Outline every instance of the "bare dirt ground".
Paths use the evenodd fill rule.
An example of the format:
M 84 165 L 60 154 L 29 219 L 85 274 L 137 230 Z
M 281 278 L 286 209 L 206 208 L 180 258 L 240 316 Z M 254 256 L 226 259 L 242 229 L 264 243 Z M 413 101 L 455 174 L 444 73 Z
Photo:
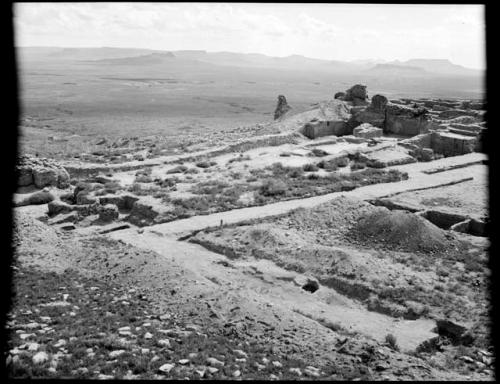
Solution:
M 493 380 L 494 357 L 490 338 L 488 246 L 484 225 L 488 221 L 485 154 L 477 152 L 420 162 L 393 134 L 371 140 L 351 135 L 310 140 L 296 131 L 306 121 L 328 113 L 328 103 L 320 103 L 307 111 L 278 121 L 242 127 L 195 131 L 196 141 L 169 143 L 156 137 L 99 137 L 89 132 L 92 143 L 86 150 L 52 137 L 51 156 L 59 158 L 58 167 L 38 159 L 23 168 L 24 185 L 14 197 L 15 223 L 14 305 L 9 315 L 9 349 L 5 356 L 11 378 L 198 379 L 460 380 Z M 26 130 L 25 148 L 41 148 L 30 130 Z M 382 168 L 369 167 L 365 157 L 383 164 Z M 42 182 L 52 176 L 55 183 Z
M 9 325 L 19 331 L 13 336 L 12 347 L 18 351 L 20 365 L 15 372 L 21 377 L 47 377 L 65 375 L 72 377 L 151 377 L 164 364 L 174 364 L 167 377 L 200 377 L 198 371 L 211 378 L 238 377 L 237 371 L 246 378 L 308 378 L 321 377 L 335 379 L 467 379 L 488 377 L 465 368 L 454 374 L 440 363 L 430 364 L 423 358 L 407 354 L 417 343 L 433 336 L 431 322 L 399 320 L 367 310 L 354 301 L 324 286 L 315 295 L 300 288 L 307 277 L 259 259 L 234 260 L 205 250 L 196 245 L 156 236 L 127 236 L 126 240 L 138 247 L 102 237 L 62 233 L 33 220 L 28 208 L 20 208 L 17 221 L 17 267 L 22 275 L 16 284 L 28 294 L 17 298 L 16 312 Z M 116 305 L 106 310 L 109 320 L 105 329 L 86 324 L 89 310 L 104 310 L 85 301 L 96 301 L 99 293 Z M 44 350 L 52 358 L 29 369 L 31 358 Z M 56 320 L 56 325 L 42 323 L 47 315 L 52 319 L 62 319 L 67 316 L 78 320 L 78 327 L 73 321 L 70 332 L 64 320 Z M 209 374 L 210 356 L 226 363 L 223 369 Z M 396 351 L 385 340 L 386 333 L 395 334 L 403 352 Z M 166 350 L 157 345 L 166 336 L 171 346 Z M 210 354 L 209 343 L 216 343 L 222 351 Z M 175 332 L 163 333 L 162 329 L 174 328 L 183 335 L 175 338 Z M 121 328 L 132 325 L 131 335 Z M 58 309 L 45 310 L 51 302 Z M 126 360 L 112 357 L 125 353 Z M 182 342 L 186 331 L 191 339 Z M 146 331 L 154 336 L 146 340 Z M 54 270 L 59 278 L 51 277 Z

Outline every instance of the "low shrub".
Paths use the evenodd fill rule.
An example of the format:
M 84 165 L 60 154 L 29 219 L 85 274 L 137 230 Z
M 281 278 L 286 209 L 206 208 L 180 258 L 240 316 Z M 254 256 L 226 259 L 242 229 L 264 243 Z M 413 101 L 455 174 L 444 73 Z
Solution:
M 349 160 L 348 157 L 341 157 L 336 159 L 336 165 L 339 167 L 345 167 L 349 164 Z
M 325 161 L 323 160 L 317 164 L 318 167 L 324 169 L 328 171 L 334 171 L 338 169 L 337 162 L 334 160 Z
M 316 164 L 312 163 L 308 164 L 306 164 L 302 167 L 305 172 L 314 172 L 319 170 L 319 168 Z
M 206 182 L 199 183 L 193 186 L 190 190 L 191 193 L 198 194 L 204 194 L 213 195 L 222 193 L 222 191 L 230 185 L 223 181 L 208 181 Z
M 286 183 L 281 180 L 267 179 L 262 184 L 259 189 L 259 193 L 264 196 L 271 196 L 282 195 L 286 193 L 287 187 Z
M 315 180 L 320 179 L 320 176 L 318 174 L 314 173 L 310 174 L 308 174 L 307 177 L 307 179 L 311 180 Z
M 196 163 L 196 166 L 200 168 L 208 168 L 217 164 L 215 161 L 201 161 Z
M 311 152 L 311 155 L 318 157 L 322 157 L 330 155 L 329 154 L 329 153 L 323 150 L 318 148 L 314 148 Z
M 135 177 L 135 182 L 142 183 L 149 183 L 153 182 L 153 179 L 148 175 L 140 175 Z
M 366 164 L 367 163 L 356 161 L 351 165 L 351 170 L 358 170 L 366 168 Z
M 304 170 L 303 169 L 298 167 L 290 171 L 288 175 L 292 178 L 296 178 L 300 177 L 304 174 Z
M 387 334 L 385 338 L 385 342 L 387 343 L 390 348 L 396 351 L 399 351 L 400 349 L 399 345 L 397 344 L 397 340 L 395 336 L 392 334 Z

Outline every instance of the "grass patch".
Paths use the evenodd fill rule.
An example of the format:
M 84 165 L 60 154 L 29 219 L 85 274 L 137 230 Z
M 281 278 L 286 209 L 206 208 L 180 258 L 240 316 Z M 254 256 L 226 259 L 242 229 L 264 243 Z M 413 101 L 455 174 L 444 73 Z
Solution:
M 308 364 L 300 360 L 294 359 L 279 351 L 270 343 L 264 345 L 244 343 L 242 337 L 230 327 L 218 327 L 214 325 L 196 329 L 189 328 L 181 316 L 160 317 L 149 298 L 138 289 L 122 286 L 112 281 L 86 277 L 70 269 L 60 274 L 22 267 L 14 275 L 14 287 L 13 306 L 8 316 L 7 331 L 8 341 L 7 350 L 19 349 L 19 353 L 7 354 L 7 374 L 9 379 L 97 379 L 101 373 L 115 379 L 200 379 L 199 368 L 207 365 L 207 357 L 214 357 L 224 362 L 224 366 L 214 373 L 206 371 L 204 378 L 215 380 L 229 379 L 236 370 L 241 371 L 241 378 L 266 380 L 272 374 L 288 380 L 298 377 L 288 369 L 295 366 L 303 370 Z M 320 368 L 324 378 L 340 375 L 343 368 L 329 365 Z M 38 324 L 28 332 L 35 335 L 23 341 L 15 330 L 24 329 L 23 324 Z M 39 364 L 33 364 L 33 356 L 39 351 L 47 354 L 48 360 Z M 43 303 L 60 301 L 66 293 L 68 306 L 42 306 Z M 176 365 L 169 373 L 161 373 L 158 368 L 166 363 Z M 263 358 L 282 363 L 281 367 L 263 363 Z M 37 342 L 37 351 L 27 350 L 26 343 Z M 120 335 L 118 330 L 123 327 L 130 327 L 130 335 Z M 244 350 L 247 358 L 237 361 L 240 357 L 234 350 Z M 189 364 L 182 365 L 177 362 L 183 358 L 189 359 Z M 159 343 L 160 338 L 169 340 L 168 347 Z M 114 351 L 122 351 L 117 358 L 112 356 Z M 161 331 L 167 329 L 172 331 L 169 335 Z M 146 339 L 146 333 L 154 336 Z

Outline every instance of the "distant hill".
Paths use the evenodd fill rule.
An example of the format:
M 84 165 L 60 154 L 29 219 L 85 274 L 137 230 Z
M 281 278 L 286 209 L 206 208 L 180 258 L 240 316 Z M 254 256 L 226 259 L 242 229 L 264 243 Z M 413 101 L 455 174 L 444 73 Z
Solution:
M 101 59 L 97 60 L 84 60 L 91 63 L 107 64 L 112 65 L 142 65 L 163 64 L 167 62 L 171 61 L 175 59 L 175 55 L 170 52 L 157 52 L 144 55 L 127 57 L 119 58 Z
M 423 69 L 428 72 L 436 74 L 447 75 L 459 75 L 468 76 L 481 75 L 483 71 L 468 68 L 455 64 L 450 61 L 446 59 L 412 59 L 402 62 L 397 60 L 393 62 L 387 63 L 394 65 L 416 67 Z
M 426 76 L 433 75 L 424 69 L 419 67 L 406 65 L 384 64 L 378 64 L 369 69 L 365 72 L 372 74 L 382 75 L 401 76 Z
M 21 58 L 27 60 L 82 60 L 96 60 L 122 58 L 144 55 L 163 51 L 158 51 L 146 49 L 132 48 L 115 48 L 111 47 L 89 48 L 67 48 L 45 47 L 23 47 L 19 48 L 16 48 Z
M 350 75 L 405 76 L 417 77 L 422 76 L 468 76 L 479 77 L 483 75 L 483 71 L 475 70 L 458 65 L 444 59 L 414 59 L 402 61 L 383 62 L 371 59 L 350 61 L 326 60 L 306 57 L 301 55 L 292 55 L 284 57 L 276 57 L 255 53 L 215 52 L 209 52 L 202 50 L 190 50 L 166 51 L 136 48 L 115 48 L 111 47 L 89 48 L 26 47 L 22 47 L 17 49 L 21 63 L 32 61 L 77 61 L 94 62 L 98 64 L 144 66 L 170 63 L 171 65 L 185 63 L 203 63 L 218 66 L 227 66 L 245 69 L 263 69 L 286 70 L 329 74 Z

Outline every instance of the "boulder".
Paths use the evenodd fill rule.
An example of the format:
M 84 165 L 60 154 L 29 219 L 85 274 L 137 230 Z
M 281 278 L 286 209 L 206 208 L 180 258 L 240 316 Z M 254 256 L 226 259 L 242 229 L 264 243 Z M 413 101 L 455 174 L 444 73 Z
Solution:
M 118 219 L 119 215 L 118 207 L 115 205 L 111 204 L 107 204 L 105 205 L 100 207 L 99 212 L 99 220 L 106 222 L 110 222 L 114 220 Z
M 284 95 L 279 95 L 277 105 L 274 114 L 274 120 L 276 120 L 280 118 L 290 110 L 291 108 L 288 104 L 286 99 Z
M 334 99 L 339 99 L 343 100 L 343 99 L 345 96 L 345 92 L 337 92 L 336 94 L 335 92 Z
M 383 131 L 381 128 L 377 128 L 368 123 L 364 123 L 353 129 L 353 134 L 355 137 L 368 138 L 381 137 L 383 133 Z
M 368 97 L 366 88 L 367 88 L 365 85 L 357 84 L 347 90 L 344 97 L 344 101 L 355 101 L 353 100 L 357 99 L 360 101 L 365 101 Z
M 57 187 L 61 189 L 64 189 L 69 187 L 70 185 L 70 176 L 68 172 L 63 168 L 59 168 L 57 174 L 58 174 L 57 179 Z

